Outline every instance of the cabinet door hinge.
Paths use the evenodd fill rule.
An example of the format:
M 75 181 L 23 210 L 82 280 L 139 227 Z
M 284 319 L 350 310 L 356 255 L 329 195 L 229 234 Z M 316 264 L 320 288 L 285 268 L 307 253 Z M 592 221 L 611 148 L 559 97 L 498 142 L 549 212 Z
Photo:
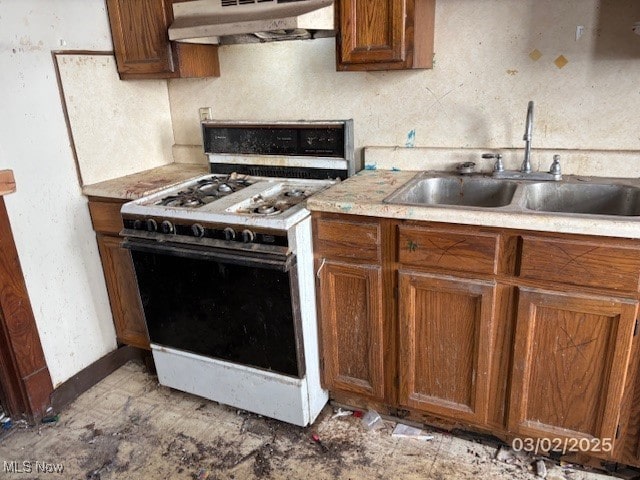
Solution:
M 638 335 L 640 327 L 639 325 L 640 323 L 639 319 L 637 318 L 635 321 L 634 333 L 633 334 L 634 337 Z
M 620 429 L 620 424 L 618 424 L 616 430 L 615 435 L 615 439 L 619 439 L 620 437 L 620 433 L 621 427 Z

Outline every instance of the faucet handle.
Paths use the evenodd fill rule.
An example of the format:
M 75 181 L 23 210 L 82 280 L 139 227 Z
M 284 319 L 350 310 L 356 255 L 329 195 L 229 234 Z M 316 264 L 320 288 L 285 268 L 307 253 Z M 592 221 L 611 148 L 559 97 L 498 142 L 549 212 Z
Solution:
M 480 156 L 484 159 L 496 158 L 496 161 L 494 165 L 494 172 L 502 172 L 504 171 L 504 167 L 502 159 L 502 155 L 499 153 L 485 153 Z
M 557 154 L 553 156 L 553 161 L 550 167 L 549 173 L 553 175 L 558 181 L 561 177 L 560 155 Z

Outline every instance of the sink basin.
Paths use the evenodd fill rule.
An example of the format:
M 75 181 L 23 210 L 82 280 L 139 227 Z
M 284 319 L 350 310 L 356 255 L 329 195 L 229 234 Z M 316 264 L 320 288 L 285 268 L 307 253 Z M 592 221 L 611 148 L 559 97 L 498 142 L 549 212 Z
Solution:
M 387 203 L 395 203 L 415 205 L 441 205 L 492 208 L 509 205 L 517 188 L 518 183 L 509 181 L 480 177 L 442 176 L 429 178 L 416 178 L 384 200 Z
M 640 216 L 640 188 L 624 185 L 604 184 L 568 183 L 536 183 L 524 186 L 525 202 L 525 207 L 530 210 L 546 212 L 557 212 L 579 214 L 629 216 Z

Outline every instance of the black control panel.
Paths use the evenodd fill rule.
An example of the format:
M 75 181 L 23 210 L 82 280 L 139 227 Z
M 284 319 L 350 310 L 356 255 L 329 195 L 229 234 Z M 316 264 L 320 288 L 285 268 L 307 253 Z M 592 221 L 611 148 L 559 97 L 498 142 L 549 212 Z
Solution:
M 242 154 L 302 156 L 315 156 L 345 158 L 345 124 L 294 124 L 270 125 L 227 124 L 212 122 L 202 123 L 204 148 L 205 153 L 220 154 Z
M 168 235 L 173 235 L 198 238 L 207 238 L 227 241 L 231 242 L 250 243 L 288 247 L 288 239 L 286 234 L 277 234 L 258 231 L 246 226 L 231 226 L 218 225 L 214 226 L 200 223 L 186 224 L 180 223 L 176 223 L 170 220 L 155 218 L 125 218 L 123 221 L 125 229 L 135 230 Z

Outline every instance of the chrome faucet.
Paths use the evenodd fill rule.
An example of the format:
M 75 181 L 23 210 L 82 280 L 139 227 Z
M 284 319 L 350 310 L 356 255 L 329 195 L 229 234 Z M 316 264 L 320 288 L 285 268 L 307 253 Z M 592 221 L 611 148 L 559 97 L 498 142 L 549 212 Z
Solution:
M 521 172 L 527 174 L 531 173 L 531 145 L 533 129 L 534 107 L 534 102 L 529 100 L 527 110 L 525 132 L 523 138 L 525 144 L 524 159 L 521 168 Z
M 505 170 L 501 154 L 497 153 L 492 153 L 482 154 L 482 158 L 493 158 L 496 160 L 494 166 L 492 176 L 497 178 L 531 180 L 552 180 L 557 181 L 562 179 L 560 160 L 559 155 L 554 155 L 552 164 L 548 172 L 532 172 L 531 165 L 531 145 L 533 129 L 534 109 L 534 102 L 529 100 L 527 111 L 525 131 L 523 138 L 525 142 L 524 157 L 520 170 Z

